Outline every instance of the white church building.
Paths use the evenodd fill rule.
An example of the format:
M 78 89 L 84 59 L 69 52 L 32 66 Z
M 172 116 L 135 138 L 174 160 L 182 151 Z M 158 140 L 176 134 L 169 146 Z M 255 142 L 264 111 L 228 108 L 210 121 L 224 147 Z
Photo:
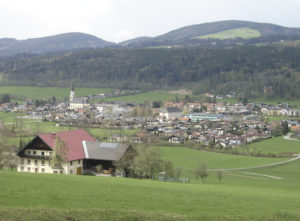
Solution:
M 90 106 L 88 99 L 89 98 L 83 97 L 75 97 L 75 92 L 73 86 L 71 88 L 69 100 L 70 100 L 69 109 L 71 110 L 75 110 L 87 108 Z

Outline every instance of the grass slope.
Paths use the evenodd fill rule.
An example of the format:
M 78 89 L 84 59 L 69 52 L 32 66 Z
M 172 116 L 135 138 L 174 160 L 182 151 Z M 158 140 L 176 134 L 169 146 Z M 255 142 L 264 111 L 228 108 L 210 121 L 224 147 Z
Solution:
M 291 179 L 300 183 L 300 160 L 298 160 L 288 164 L 280 166 L 280 167 L 265 168 L 257 169 L 250 170 L 250 172 L 254 172 L 264 174 L 273 175 L 271 176 L 276 176 L 287 179 Z
M 175 163 L 176 166 L 178 166 L 189 169 L 193 169 L 197 167 L 201 163 L 206 164 L 209 169 L 216 169 L 221 168 L 225 169 L 234 168 L 249 167 L 262 165 L 282 161 L 286 159 L 255 157 L 241 156 L 237 155 L 225 154 L 195 150 L 183 147 L 161 147 L 160 146 L 163 158 L 170 160 Z
M 247 39 L 259 37 L 261 36 L 260 32 L 254 29 L 248 28 L 235 28 L 237 29 L 232 29 L 224 31 L 219 32 L 214 34 L 210 34 L 197 37 L 199 39 L 210 39 L 208 38 L 218 39 L 222 40 L 227 39 L 242 38 Z
M 300 155 L 300 142 L 298 141 L 287 140 L 282 137 L 275 137 L 275 138 L 264 140 L 260 142 L 250 144 L 244 147 L 240 147 L 245 151 L 247 150 L 245 149 L 253 149 L 260 150 L 264 153 L 275 153 L 288 152 L 299 153 Z
M 188 177 L 192 179 L 195 178 L 193 172 L 195 168 L 201 164 L 206 164 L 209 169 L 220 169 L 241 168 L 257 166 L 268 164 L 276 162 L 284 161 L 286 159 L 280 158 L 271 158 L 255 157 L 241 156 L 228 154 L 224 154 L 209 152 L 205 152 L 197 150 L 193 150 L 188 148 L 182 147 L 159 147 L 161 151 L 162 156 L 164 160 L 168 160 L 173 163 L 174 167 L 178 167 L 182 169 L 183 176 Z
M 131 220 L 296 220 L 300 218 L 299 206 L 300 200 L 299 186 L 292 189 L 285 190 L 286 181 L 275 182 L 268 180 L 260 180 L 240 182 L 235 178 L 231 179 L 229 175 L 226 182 L 220 183 L 188 184 L 166 183 L 156 181 L 102 177 L 72 176 L 6 172 L 0 171 L 0 219 L 5 220 Z

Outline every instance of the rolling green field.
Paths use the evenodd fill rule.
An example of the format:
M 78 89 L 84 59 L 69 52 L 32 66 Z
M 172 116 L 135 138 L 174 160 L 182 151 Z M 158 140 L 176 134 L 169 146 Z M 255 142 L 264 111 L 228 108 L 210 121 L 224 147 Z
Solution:
M 264 174 L 273 175 L 271 176 L 276 176 L 287 179 L 291 179 L 295 181 L 300 182 L 300 160 L 298 160 L 288 164 L 276 167 L 268 168 L 253 169 L 248 171 L 253 172 Z
M 106 98 L 105 101 L 125 101 L 130 102 L 143 103 L 146 101 L 152 102 L 155 101 L 167 101 L 169 100 L 174 101 L 176 97 L 183 97 L 183 95 L 169 93 L 164 91 L 150 91 L 152 92 L 142 93 L 133 95 L 114 97 L 110 98 Z
M 204 36 L 199 36 L 198 39 L 206 39 L 211 38 L 223 40 L 226 39 L 240 38 L 247 39 L 259 37 L 261 36 L 260 32 L 254 29 L 246 28 L 236 28 L 238 29 L 233 29 L 220 32 L 214 34 L 202 35 Z
M 64 100 L 65 98 L 69 99 L 70 88 L 68 87 L 61 88 L 59 87 L 32 87 L 12 86 L 1 86 L 0 89 L 0 94 L 8 93 L 12 95 L 14 95 L 21 98 L 32 99 L 45 99 L 50 98 L 53 96 L 60 100 Z M 95 94 L 105 93 L 110 91 L 113 89 L 103 88 L 75 88 L 75 95 L 80 97 L 81 96 L 85 96 Z
M 221 184 L 214 178 L 208 179 L 206 183 L 183 184 L 144 180 L 120 178 L 100 177 L 34 174 L 0 171 L 0 220 L 271 220 L 300 220 L 300 189 L 299 180 L 276 180 L 225 173 Z
M 11 113 L 0 112 L 0 120 L 4 123 L 16 123 L 16 118 L 24 116 L 24 114 L 19 113 L 15 113 L 9 112 Z M 24 120 L 26 119 L 21 119 Z
M 8 93 L 15 96 L 12 97 L 12 101 L 17 102 L 22 102 L 26 99 L 47 99 L 53 96 L 62 101 L 69 98 L 70 88 L 68 87 L 37 87 L 15 86 L 0 86 L 0 94 Z M 133 95 L 112 97 L 104 99 L 104 101 L 123 101 L 140 103 L 144 103 L 145 100 L 151 102 L 160 100 L 163 101 L 175 101 L 176 97 L 183 99 L 185 95 L 179 93 L 175 93 L 171 91 L 161 91 L 157 90 Z M 104 88 L 75 88 L 75 93 L 77 97 L 110 92 L 114 89 Z M 299 107 L 300 105 L 300 100 L 290 100 L 274 99 L 270 100 L 264 99 L 254 99 L 253 102 L 270 104 L 287 103 L 294 106 Z M 238 98 L 225 98 L 217 101 L 220 102 L 226 102 L 233 103 L 238 102 Z M 189 94 L 189 96 L 194 98 L 199 101 L 204 101 L 203 96 L 197 96 Z
M 236 155 L 216 153 L 212 152 L 205 152 L 191 149 L 183 147 L 158 147 L 161 151 L 162 157 L 166 160 L 170 160 L 174 165 L 174 167 L 178 167 L 182 169 L 183 175 L 193 179 L 193 172 L 195 168 L 201 164 L 205 164 L 208 169 L 226 169 L 241 168 L 257 166 L 278 162 L 287 160 L 283 158 L 273 158 L 253 157 Z
M 282 137 L 275 137 L 275 138 L 264 140 L 260 142 L 250 144 L 244 147 L 242 147 L 240 148 L 244 150 L 252 148 L 253 149 L 260 150 L 264 153 L 279 153 L 286 152 L 299 153 L 300 155 L 300 142 L 298 141 L 287 140 Z
M 20 173 L 0 170 L 0 220 L 10 221 L 17 220 L 100 220 L 226 220 L 300 220 L 300 160 L 284 165 L 261 169 L 227 172 L 223 172 L 222 181 L 218 181 L 216 173 L 210 171 L 206 183 L 202 182 L 193 178 L 193 169 L 203 162 L 211 169 L 222 168 L 235 168 L 257 166 L 285 160 L 281 158 L 264 158 L 240 156 L 207 152 L 180 147 L 154 147 L 160 149 L 163 159 L 172 161 L 175 167 L 183 168 L 181 177 L 191 177 L 191 183 L 172 183 L 149 180 L 111 177 L 80 176 L 49 174 L 38 174 Z M 106 133 L 107 132 L 96 129 L 90 133 Z M 276 176 L 283 179 L 275 179 L 266 175 Z

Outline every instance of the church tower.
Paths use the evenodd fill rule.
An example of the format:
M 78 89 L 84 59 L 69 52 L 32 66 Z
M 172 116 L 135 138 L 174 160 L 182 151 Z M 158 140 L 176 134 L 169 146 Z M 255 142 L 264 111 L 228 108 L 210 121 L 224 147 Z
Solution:
M 70 95 L 69 100 L 70 98 L 70 104 L 72 102 L 75 97 L 75 92 L 72 84 L 71 83 L 71 88 Z

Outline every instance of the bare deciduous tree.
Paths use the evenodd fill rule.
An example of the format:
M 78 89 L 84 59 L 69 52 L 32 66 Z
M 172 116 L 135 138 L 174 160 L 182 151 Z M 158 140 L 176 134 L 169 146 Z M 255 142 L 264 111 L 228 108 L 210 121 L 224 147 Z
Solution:
M 207 170 L 207 168 L 205 164 L 200 164 L 195 170 L 194 172 L 196 180 L 200 179 L 199 178 L 199 176 L 202 180 L 202 182 L 205 182 L 206 178 L 210 175 L 209 174 Z
M 67 157 L 68 149 L 64 142 L 65 141 L 60 140 L 58 136 L 56 136 L 55 144 L 54 145 L 54 149 L 50 158 L 50 163 L 51 167 L 59 169 L 62 174 L 63 171 L 63 163 L 66 161 Z
M 216 173 L 217 177 L 219 181 L 220 183 L 223 177 L 223 170 L 218 170 Z

